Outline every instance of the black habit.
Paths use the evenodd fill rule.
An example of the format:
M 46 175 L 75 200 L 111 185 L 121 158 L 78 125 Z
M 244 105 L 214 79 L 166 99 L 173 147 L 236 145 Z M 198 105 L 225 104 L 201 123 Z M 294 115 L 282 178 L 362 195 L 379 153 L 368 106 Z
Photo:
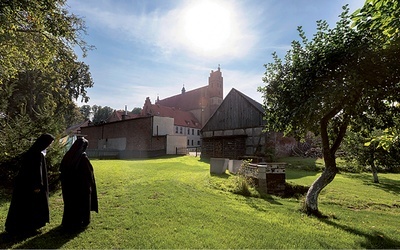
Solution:
M 97 192 L 93 168 L 85 152 L 89 142 L 83 138 L 78 138 L 63 158 L 60 168 L 61 176 L 62 194 L 64 202 L 64 210 L 62 222 L 63 226 L 69 229 L 77 229 L 87 226 L 90 222 L 90 212 L 93 211 L 98 212 L 98 207 Z
M 54 138 L 51 134 L 42 134 L 23 156 L 19 172 L 15 180 L 11 203 L 9 209 L 5 225 L 6 231 L 12 233 L 22 233 L 34 231 L 44 226 L 49 222 L 49 211 L 48 194 L 49 196 L 47 169 L 45 158 L 42 152 L 44 150 L 53 142 Z

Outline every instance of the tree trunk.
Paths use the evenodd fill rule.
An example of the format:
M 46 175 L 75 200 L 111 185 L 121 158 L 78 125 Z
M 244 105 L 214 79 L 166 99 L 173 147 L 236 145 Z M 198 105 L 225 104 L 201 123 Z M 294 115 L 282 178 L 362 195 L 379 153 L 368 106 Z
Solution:
M 317 178 L 313 183 L 309 189 L 306 196 L 305 205 L 305 211 L 308 215 L 312 215 L 321 216 L 321 214 L 318 209 L 318 197 L 323 188 L 327 186 L 328 184 L 332 182 L 338 171 L 337 167 L 336 166 L 335 158 L 330 157 L 328 158 L 324 158 L 325 164 L 325 168 L 320 177 Z
M 371 169 L 373 176 L 373 182 L 375 183 L 379 183 L 378 174 L 378 172 L 373 160 L 372 159 L 370 166 L 371 164 Z
M 311 186 L 308 191 L 306 197 L 304 211 L 309 215 L 322 216 L 318 209 L 318 197 L 323 188 L 333 181 L 338 171 L 336 164 L 335 154 L 338 149 L 347 129 L 348 121 L 344 121 L 337 131 L 336 138 L 333 142 L 330 148 L 330 143 L 328 129 L 328 121 L 342 109 L 338 108 L 333 110 L 329 113 L 321 120 L 320 125 L 321 139 L 322 143 L 323 155 L 325 164 L 325 168 L 320 177 L 317 178 Z

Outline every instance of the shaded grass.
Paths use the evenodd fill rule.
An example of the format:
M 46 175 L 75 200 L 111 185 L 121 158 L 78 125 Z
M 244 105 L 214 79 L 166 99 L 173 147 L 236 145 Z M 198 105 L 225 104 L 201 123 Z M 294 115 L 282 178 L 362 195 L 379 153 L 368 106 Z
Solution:
M 354 174 L 339 174 L 332 183 L 322 191 L 319 201 L 321 211 L 329 215 L 327 220 L 308 217 L 300 212 L 301 200 L 293 198 L 285 199 L 273 196 L 245 197 L 231 193 L 234 183 L 234 176 L 228 174 L 220 175 L 209 175 L 209 165 L 192 156 L 143 160 L 92 160 L 95 170 L 99 199 L 99 214 L 92 213 L 92 223 L 85 231 L 66 234 L 59 226 L 61 221 L 63 205 L 59 190 L 50 197 L 51 223 L 44 227 L 41 234 L 25 239 L 13 239 L 3 232 L 10 197 L 6 195 L 0 198 L 0 248 L 77 248 L 81 249 L 140 248 L 312 248 L 398 248 L 400 244 L 398 225 L 400 214 L 398 191 L 399 174 L 381 174 L 382 185 L 369 185 L 364 177 Z M 287 180 L 297 185 L 310 185 L 320 173 L 290 168 L 287 172 Z

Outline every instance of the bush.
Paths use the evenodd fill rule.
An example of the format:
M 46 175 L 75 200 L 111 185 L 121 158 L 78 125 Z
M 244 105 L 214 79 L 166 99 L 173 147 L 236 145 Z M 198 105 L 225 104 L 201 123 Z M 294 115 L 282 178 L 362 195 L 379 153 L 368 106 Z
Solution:
M 245 171 L 246 167 L 250 164 L 250 161 L 243 161 L 243 163 L 239 169 L 237 175 L 234 176 L 233 186 L 232 191 L 233 193 L 238 194 L 245 196 L 253 196 L 253 194 L 255 190 L 255 184 L 253 179 L 252 178 L 245 175 Z

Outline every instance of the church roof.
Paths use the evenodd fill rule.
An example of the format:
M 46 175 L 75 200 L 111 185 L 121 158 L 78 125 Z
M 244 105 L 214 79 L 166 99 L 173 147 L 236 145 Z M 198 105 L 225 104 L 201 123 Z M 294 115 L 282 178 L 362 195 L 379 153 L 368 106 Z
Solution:
M 201 126 L 199 122 L 191 112 L 185 111 L 180 109 L 168 107 L 161 105 L 157 103 L 158 104 L 150 104 L 150 112 L 148 111 L 147 115 L 152 115 L 164 117 L 169 117 L 174 118 L 174 125 L 195 128 L 201 129 Z
M 160 100 L 157 101 L 157 104 L 169 107 L 175 107 L 175 108 L 187 111 L 192 110 L 199 109 L 199 107 L 203 106 L 204 108 L 207 104 L 206 93 L 208 86 L 204 86 L 204 87 L 199 88 L 189 91 L 184 92 L 184 93 L 173 96 Z

